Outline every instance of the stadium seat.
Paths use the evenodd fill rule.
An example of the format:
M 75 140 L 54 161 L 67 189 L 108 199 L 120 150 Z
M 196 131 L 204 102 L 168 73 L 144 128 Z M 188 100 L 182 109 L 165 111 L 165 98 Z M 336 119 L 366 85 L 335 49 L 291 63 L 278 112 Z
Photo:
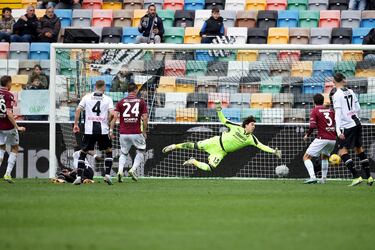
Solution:
M 304 78 L 303 85 L 303 93 L 306 94 L 311 94 L 322 93 L 324 88 L 324 79 L 323 79 L 320 77 L 314 78 L 316 77 L 311 77 L 309 78 Z
M 282 82 L 281 89 L 281 93 L 293 93 L 294 95 L 298 95 L 302 93 L 303 79 L 302 77 L 283 77 Z
M 260 61 L 257 61 L 253 62 L 249 62 L 249 76 L 256 77 L 265 78 L 269 77 L 270 71 L 268 64 L 264 62 Z
M 13 75 L 11 76 L 12 80 L 12 83 L 10 91 L 15 92 L 19 92 L 23 89 L 24 89 L 28 81 L 29 76 L 27 75 Z
M 245 27 L 228 27 L 227 30 L 226 35 L 228 36 L 235 37 L 236 41 L 234 42 L 237 44 L 246 44 L 247 39 L 248 29 Z
M 308 6 L 309 4 L 308 9 L 311 10 L 318 10 L 316 11 L 327 10 L 328 8 L 328 0 L 308 0 Z
M 230 10 L 224 10 L 220 12 L 221 18 L 222 16 L 223 20 L 224 27 L 233 27 L 235 26 L 236 16 L 236 11 Z
M 284 122 L 287 123 L 302 123 L 306 122 L 306 116 L 309 114 L 306 114 L 306 110 L 304 109 L 285 109 L 284 112 Z
M 341 11 L 348 10 L 349 0 L 329 0 L 328 9 L 331 10 L 339 10 Z
M 293 62 L 292 65 L 291 76 L 294 77 L 311 77 L 313 72 L 313 62 L 311 61 L 299 61 L 297 62 Z
M 119 9 L 113 11 L 113 26 L 116 27 L 128 27 L 132 26 L 132 22 L 133 12 L 132 10 L 127 10 Z
M 202 61 L 190 60 L 186 62 L 186 76 L 188 77 L 195 76 L 197 77 L 206 75 L 208 61 Z
M 172 108 L 155 108 L 155 122 L 175 122 L 176 118 L 176 109 Z
M 358 77 L 371 77 L 375 76 L 375 66 L 374 62 L 370 61 L 363 61 L 361 62 L 357 62 L 355 72 L 355 76 Z
M 22 6 L 22 8 L 26 8 L 31 5 L 32 6 L 35 8 L 37 4 L 37 0 L 22 0 L 18 1 L 21 2 Z
M 150 4 L 154 4 L 156 7 L 156 9 L 157 11 L 163 9 L 163 6 L 164 0 L 144 0 L 143 10 L 144 9 L 148 9 L 148 7 Z
M 367 92 L 370 93 L 375 93 L 375 77 L 368 77 L 368 87 Z M 357 66 L 358 68 L 358 64 L 357 62 Z
M 98 76 L 94 76 L 89 78 L 93 90 L 95 87 L 95 83 L 99 80 L 101 80 L 105 82 L 106 88 L 106 92 L 109 92 L 112 84 L 113 78 L 115 76 L 111 75 L 102 75 Z
M 289 29 L 287 28 L 269 28 L 267 44 L 288 44 L 289 38 Z
M 277 61 L 268 61 L 269 66 L 271 74 L 271 76 L 276 77 L 285 77 L 290 76 L 291 64 L 288 60 L 286 60 L 281 63 Z M 280 80 L 280 86 L 281 84 L 281 79 L 276 79 L 279 80 Z
M 226 10 L 243 11 L 245 8 L 245 0 L 226 0 L 225 3 L 225 10 Z
M 356 75 L 356 62 L 352 61 L 341 61 L 337 62 L 334 68 L 335 73 L 341 73 L 347 78 L 355 76 L 359 77 L 360 76 Z
M 372 116 L 371 120 L 371 123 L 375 123 L 375 110 L 372 110 L 371 113 L 371 118 Z
M 12 59 L 25 60 L 29 58 L 30 44 L 28 43 L 11 43 L 9 49 L 9 59 Z
M 18 74 L 27 75 L 31 75 L 32 72 L 35 65 L 40 63 L 39 62 L 38 60 L 20 60 L 19 63 L 19 67 Z
M 176 110 L 176 122 L 197 122 L 198 118 L 198 109 L 196 108 L 179 108 L 177 109 Z
M 211 10 L 197 10 L 195 11 L 195 15 L 194 26 L 200 28 L 201 28 L 206 20 L 210 18 L 211 14 Z
M 184 5 L 184 9 L 187 10 L 200 10 L 204 9 L 205 5 L 205 0 L 185 0 Z
M 310 36 L 310 29 L 306 28 L 290 28 L 289 31 L 289 43 L 292 44 L 309 44 Z
M 122 38 L 122 28 L 120 27 L 104 27 L 102 31 L 101 42 L 104 43 L 120 43 Z
M 357 28 L 360 26 L 361 18 L 361 11 L 347 10 L 345 10 L 341 12 L 341 27 L 346 28 Z
M 257 61 L 258 57 L 258 51 L 256 50 L 237 50 L 237 56 L 236 60 L 239 61 Z
M 6 59 L 0 59 L 0 75 L 11 75 L 9 74 L 8 73 L 8 60 Z
M 280 93 L 282 81 L 282 77 L 280 76 L 273 76 L 260 82 L 260 92 L 263 93 Z
M 123 6 L 123 0 L 103 0 L 102 10 L 103 9 L 108 9 L 117 10 L 121 10 Z
M 329 61 L 338 62 L 342 61 L 342 59 L 343 51 L 325 50 L 323 50 L 321 60 L 324 61 Z
M 154 51 L 154 59 L 158 61 L 170 60 L 174 60 L 176 53 L 174 50 L 158 50 Z M 164 68 L 164 65 L 163 66 Z
M 325 44 L 330 44 L 331 38 L 332 28 L 311 28 L 310 33 L 310 44 L 314 44 L 318 45 Z
M 164 10 L 159 10 L 158 13 L 159 17 L 162 19 L 164 28 L 166 28 L 173 27 L 174 21 L 175 12 L 174 10 L 166 9 Z
M 201 61 L 211 61 L 215 60 L 215 57 L 211 54 L 210 54 L 208 50 L 196 50 L 195 53 L 195 59 Z
M 201 43 L 201 38 L 199 32 L 200 34 L 200 29 L 195 27 L 187 27 L 186 29 L 185 27 L 184 43 L 187 44 L 197 44 Z
M 196 80 L 181 78 L 182 79 L 178 78 L 176 80 L 176 92 L 189 93 L 193 93 L 195 92 Z
M 241 77 L 240 82 L 239 89 L 240 87 L 240 93 L 259 93 L 260 85 L 261 78 L 256 76 L 248 76 L 244 77 Z
M 321 78 L 329 77 L 333 77 L 334 73 L 334 69 L 335 63 L 331 61 L 314 61 L 313 68 L 313 77 L 323 77 Z
M 228 93 L 232 94 L 234 93 L 238 93 L 239 85 L 239 78 L 236 79 L 235 77 L 228 77 L 224 76 L 226 77 L 219 77 L 218 87 L 217 88 L 217 92 L 222 93 Z
M 249 108 L 250 106 L 250 93 L 234 93 L 230 95 L 230 102 L 229 107 L 232 108 L 241 108 L 241 109 L 245 108 Z
M 367 93 L 368 87 L 368 81 L 366 77 L 350 77 L 346 79 L 346 86 L 351 89 L 357 94 L 363 94 Z
M 353 29 L 352 44 L 362 44 L 363 42 L 363 38 L 368 34 L 371 29 L 372 28 L 355 28 Z
M 72 13 L 72 26 L 75 27 L 81 27 L 86 28 L 91 26 L 92 12 L 92 10 L 90 9 L 74 9 Z
M 193 27 L 194 25 L 195 13 L 194 11 L 180 10 L 176 10 L 175 14 L 174 15 L 174 27 Z
M 266 28 L 249 28 L 248 31 L 247 43 L 252 44 L 267 44 L 268 36 L 268 29 Z
M 72 10 L 68 9 L 55 9 L 55 13 L 58 18 L 59 18 L 61 23 L 61 27 L 67 27 L 71 26 L 72 18 Z
M 209 61 L 207 67 L 207 76 L 227 76 L 228 64 L 228 62 L 214 61 Z
M 122 33 L 122 43 L 128 44 L 131 43 L 135 43 L 136 39 L 137 36 L 140 35 L 138 28 L 132 27 L 124 27 Z
M 372 116 L 371 112 L 372 110 L 365 109 L 361 109 L 359 115 L 360 119 L 362 124 L 367 123 L 371 123 L 371 116 Z M 375 123 L 375 111 L 373 115 L 374 121 L 373 123 Z
M 97 27 L 110 27 L 112 26 L 113 16 L 113 11 L 110 9 L 103 10 L 101 9 L 94 9 L 93 11 L 92 26 Z
M 245 61 L 229 61 L 228 64 L 228 77 L 238 78 L 247 76 L 249 73 L 250 68 L 250 63 Z
M 334 28 L 332 29 L 331 40 L 331 44 L 351 44 L 352 38 L 352 29 L 350 28 Z
M 274 93 L 272 97 L 273 108 L 281 108 L 285 109 L 288 108 L 292 108 L 292 107 L 294 103 L 294 97 L 293 93 Z
M 259 50 L 258 53 L 258 61 L 271 62 L 277 62 L 278 60 L 278 51 L 276 50 Z
M 136 9 L 135 11 L 134 9 L 133 15 L 132 26 L 134 27 L 138 27 L 140 23 L 141 18 L 147 13 L 147 9 Z
M 165 93 L 165 108 L 175 108 L 173 109 L 181 108 L 185 108 L 187 103 L 187 93 Z
M 157 91 L 159 93 L 175 92 L 176 88 L 176 79 L 175 77 L 167 76 L 163 76 L 159 78 L 161 79 L 160 80 L 159 85 Z
M 19 60 L 15 59 L 8 59 L 7 62 L 7 67 L 8 75 L 15 75 L 19 74 Z
M 341 15 L 339 10 L 323 10 L 319 12 L 321 13 L 320 14 L 319 27 L 324 27 L 329 28 L 329 27 L 333 28 L 337 27 L 336 28 L 340 27 L 340 15 Z
M 239 123 L 241 122 L 241 109 L 239 108 L 223 108 L 222 111 L 224 115 L 228 120 L 232 122 Z
M 187 96 L 187 108 L 207 108 L 208 104 L 208 94 L 206 93 L 189 93 Z
M 252 94 L 251 95 L 251 101 L 250 106 L 253 110 L 253 108 L 258 108 L 263 109 L 272 108 L 272 94 L 270 93 L 254 93 Z
M 287 7 L 287 0 L 266 0 L 266 10 L 285 10 Z
M 276 27 L 277 25 L 278 12 L 276 11 L 258 11 L 257 22 L 257 27 L 269 29 L 271 27 Z
M 43 9 L 35 9 L 35 14 L 38 19 L 42 18 L 45 14 L 45 10 Z
M 348 51 L 350 50 L 345 50 L 344 52 L 343 50 L 343 55 L 342 60 L 345 61 L 362 61 L 363 59 L 363 51 L 358 50 Z
M 142 9 L 144 5 L 144 1 L 142 0 L 124 0 L 123 3 L 123 8 L 127 10 L 131 10 Z
M 174 77 L 181 76 L 181 77 L 185 76 L 186 66 L 186 61 L 178 60 L 166 60 L 165 63 L 164 75 L 167 76 L 176 76 Z
M 366 109 L 375 110 L 375 93 L 368 93 L 366 94 L 361 94 L 359 97 L 359 99 L 360 105 L 362 109 Z
M 284 62 L 290 63 L 288 62 L 298 61 L 300 60 L 301 52 L 298 50 L 280 50 L 278 54 L 278 60 L 282 63 L 286 63 Z
M 311 28 L 318 27 L 320 13 L 319 11 L 303 10 L 304 11 L 299 11 L 299 27 L 307 28 Z
M 215 7 L 219 8 L 220 10 L 224 10 L 225 4 L 225 0 L 205 0 L 205 9 L 209 9 L 210 10 Z
M 217 89 L 217 85 L 218 77 L 206 76 L 202 76 L 197 78 L 197 92 L 202 93 L 215 93 Z
M 247 109 L 242 109 L 241 114 L 241 119 L 244 119 L 250 116 L 253 116 L 256 120 L 256 122 L 262 122 L 262 112 L 260 109 L 250 108 L 252 109 L 248 108 L 245 108 Z
M 10 47 L 9 43 L 4 42 L 0 42 L 0 59 L 8 59 L 9 49 L 9 45 Z
M 25 15 L 26 11 L 26 9 L 22 9 L 22 7 L 19 8 L 21 9 L 12 9 L 12 16 L 15 18 L 16 22 L 19 18 L 20 17 L 23 15 Z
M 219 121 L 217 115 L 216 111 L 215 109 L 203 108 L 199 108 L 198 111 L 198 121 L 201 122 L 217 122 Z
M 278 13 L 278 17 L 277 26 L 280 27 L 290 27 L 288 28 L 294 27 L 298 27 L 299 15 L 298 11 L 296 10 L 280 10 Z
M 83 0 L 81 6 L 82 4 L 82 9 L 100 9 L 102 8 L 103 0 Z
M 256 11 L 262 10 L 266 10 L 266 0 L 246 0 L 245 6 L 245 10 L 258 10 Z
M 164 36 L 164 41 L 165 43 L 182 44 L 184 43 L 184 35 L 185 29 L 180 27 L 171 27 L 167 29 L 165 29 Z
M 236 25 L 234 26 L 241 27 L 245 27 L 252 28 L 256 26 L 257 12 L 255 11 L 251 11 L 237 11 L 236 21 Z
M 290 10 L 296 10 L 301 11 L 306 10 L 308 5 L 308 1 L 306 0 L 288 0 L 287 3 L 287 9 Z
M 216 100 L 220 100 L 223 108 L 228 108 L 229 106 L 230 94 L 228 93 L 208 93 L 208 108 L 214 108 L 216 107 L 215 102 Z
M 364 10 L 366 11 L 362 11 L 361 22 L 360 26 L 364 28 L 375 28 L 375 11 L 373 10 Z
M 166 9 L 171 10 L 183 10 L 184 8 L 184 0 L 164 0 L 163 9 L 168 10 Z

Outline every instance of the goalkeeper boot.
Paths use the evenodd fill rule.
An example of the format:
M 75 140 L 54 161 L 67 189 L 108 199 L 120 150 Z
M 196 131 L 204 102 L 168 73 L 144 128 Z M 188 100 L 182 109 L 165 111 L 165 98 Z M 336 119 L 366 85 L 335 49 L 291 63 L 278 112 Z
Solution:
M 192 158 L 190 158 L 190 159 L 184 162 L 183 165 L 184 166 L 195 166 L 196 159 Z
M 83 182 L 83 184 L 94 184 L 94 181 L 90 179 L 85 179 Z
M 13 184 L 14 182 L 11 176 L 9 175 L 4 175 L 4 179 L 6 182 L 11 183 Z
M 347 186 L 350 186 L 348 187 L 356 186 L 362 183 L 363 181 L 362 177 L 358 177 L 358 178 L 353 179 L 351 184 Z
M 319 181 L 315 178 L 310 178 L 308 179 L 307 179 L 302 183 L 307 184 L 315 184 Z
M 119 184 L 120 183 L 124 182 L 123 181 L 123 173 L 119 172 L 117 174 Z
M 113 185 L 112 180 L 110 175 L 106 174 L 104 178 L 104 182 L 105 182 L 109 185 Z
M 137 181 L 138 179 L 137 175 L 134 170 L 130 169 L 129 172 L 128 172 L 133 181 Z
M 176 149 L 176 145 L 174 144 L 167 146 L 163 148 L 162 152 L 165 153 L 171 152 L 172 151 Z
M 80 185 L 82 182 L 82 178 L 79 176 L 74 180 L 73 185 Z
M 367 180 L 367 185 L 372 186 L 374 182 L 374 180 L 372 176 L 370 176 Z

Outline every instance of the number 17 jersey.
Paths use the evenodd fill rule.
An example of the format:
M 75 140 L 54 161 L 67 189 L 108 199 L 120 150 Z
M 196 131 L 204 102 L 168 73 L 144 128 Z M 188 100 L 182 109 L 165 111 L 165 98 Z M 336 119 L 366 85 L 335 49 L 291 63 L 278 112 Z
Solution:
M 115 110 L 120 113 L 120 134 L 142 134 L 141 127 L 141 119 L 143 114 L 147 114 L 147 106 L 145 102 L 142 98 L 138 98 L 136 95 L 131 93 L 128 96 L 117 103 Z

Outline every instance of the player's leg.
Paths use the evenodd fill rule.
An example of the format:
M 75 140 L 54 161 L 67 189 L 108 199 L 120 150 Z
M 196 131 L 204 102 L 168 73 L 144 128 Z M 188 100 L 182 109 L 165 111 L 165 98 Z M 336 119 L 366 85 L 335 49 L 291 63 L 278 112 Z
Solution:
M 360 161 L 360 163 L 361 167 L 365 174 L 365 178 L 367 179 L 367 184 L 370 186 L 372 186 L 374 181 L 373 177 L 371 176 L 370 169 L 369 160 L 366 153 L 365 152 L 364 148 L 362 147 L 363 143 L 362 138 L 362 126 L 357 126 L 356 137 L 355 136 L 354 146 L 354 150 Z
M 322 144 L 320 139 L 319 139 L 314 139 L 312 143 L 310 144 L 303 157 L 303 159 L 305 167 L 307 170 L 310 178 L 304 181 L 305 184 L 310 184 L 317 183 L 317 180 L 314 169 L 314 166 L 311 160 L 313 156 L 314 157 L 320 156 L 319 155 L 320 150 L 321 152 Z
M 322 150 L 321 151 L 321 160 L 322 176 L 321 180 L 318 181 L 318 183 L 323 184 L 326 182 L 329 166 L 329 164 L 328 159 L 335 147 L 336 141 L 332 140 L 324 140 L 324 141 L 326 144 Z
M 0 167 L 1 165 L 5 155 L 6 149 L 6 145 L 2 145 L 1 143 L 0 148 Z
M 77 170 L 77 177 L 73 183 L 75 185 L 80 185 L 82 182 L 83 173 L 86 166 L 85 165 L 85 161 L 87 156 L 87 152 L 94 150 L 95 144 L 96 143 L 95 139 L 93 135 L 84 135 L 82 141 L 82 149 L 80 150 L 80 154 L 78 159 Z
M 196 147 L 196 143 L 192 142 L 183 142 L 185 143 L 173 144 L 172 144 L 163 148 L 162 152 L 165 153 L 167 153 L 177 149 L 197 149 Z
M 16 129 L 12 129 L 7 136 L 6 142 L 5 144 L 11 145 L 11 151 L 9 154 L 7 165 L 7 168 L 3 179 L 10 183 L 13 183 L 13 181 L 11 177 L 11 173 L 13 169 L 17 159 L 17 156 L 19 148 L 19 135 L 17 130 Z
M 104 181 L 109 185 L 113 185 L 110 175 L 113 163 L 112 147 L 112 143 L 108 135 L 102 135 L 98 137 L 98 142 L 99 150 L 104 150 L 105 152 L 104 167 L 105 165 L 105 176 Z
M 124 167 L 125 167 L 129 152 L 130 149 L 132 145 L 130 139 L 128 135 L 120 135 L 120 145 L 121 149 L 120 150 L 119 165 L 119 169 L 117 174 L 118 180 L 118 182 L 123 182 Z
M 132 168 L 129 170 L 129 174 L 132 178 L 135 182 L 136 181 L 138 180 L 136 171 L 141 164 L 144 163 L 144 156 L 146 148 L 146 141 L 143 135 L 141 134 L 137 135 L 132 135 L 133 140 L 133 144 L 136 148 L 136 156 L 134 160 Z
M 93 179 L 94 175 L 94 172 L 92 168 L 90 167 L 86 167 L 84 171 L 84 176 L 85 178 L 83 182 L 85 184 L 90 184 L 94 183 Z

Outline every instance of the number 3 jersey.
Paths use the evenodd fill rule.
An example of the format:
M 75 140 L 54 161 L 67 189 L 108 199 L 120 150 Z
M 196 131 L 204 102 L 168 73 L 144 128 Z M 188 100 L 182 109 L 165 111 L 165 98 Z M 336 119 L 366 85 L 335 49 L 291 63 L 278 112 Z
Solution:
M 117 103 L 115 111 L 120 112 L 120 134 L 142 134 L 141 127 L 141 118 L 143 114 L 147 114 L 147 106 L 145 102 L 142 98 L 137 98 L 135 94 L 131 93 L 128 96 Z
M 85 111 L 85 134 L 100 134 L 105 135 L 109 133 L 109 116 L 108 118 L 109 113 L 114 107 L 112 99 L 110 97 L 98 92 L 94 92 L 84 96 L 79 104 L 80 108 Z
M 348 129 L 356 126 L 359 121 L 359 117 L 358 115 L 360 110 L 360 106 L 356 95 L 351 89 L 343 88 L 339 88 L 333 96 L 333 106 L 336 112 L 341 112 L 339 121 L 336 120 L 336 130 L 341 129 Z
M 321 139 L 334 140 L 336 139 L 334 114 L 333 110 L 325 106 L 321 105 L 317 105 L 311 110 L 310 119 L 310 126 L 307 135 L 311 134 L 316 127 L 317 131 L 318 129 L 317 138 Z
M 15 104 L 14 98 L 13 94 L 3 87 L 0 87 L 0 130 L 10 130 L 14 128 L 13 124 L 12 124 L 8 118 L 7 113 L 7 109 L 13 109 L 13 107 Z

